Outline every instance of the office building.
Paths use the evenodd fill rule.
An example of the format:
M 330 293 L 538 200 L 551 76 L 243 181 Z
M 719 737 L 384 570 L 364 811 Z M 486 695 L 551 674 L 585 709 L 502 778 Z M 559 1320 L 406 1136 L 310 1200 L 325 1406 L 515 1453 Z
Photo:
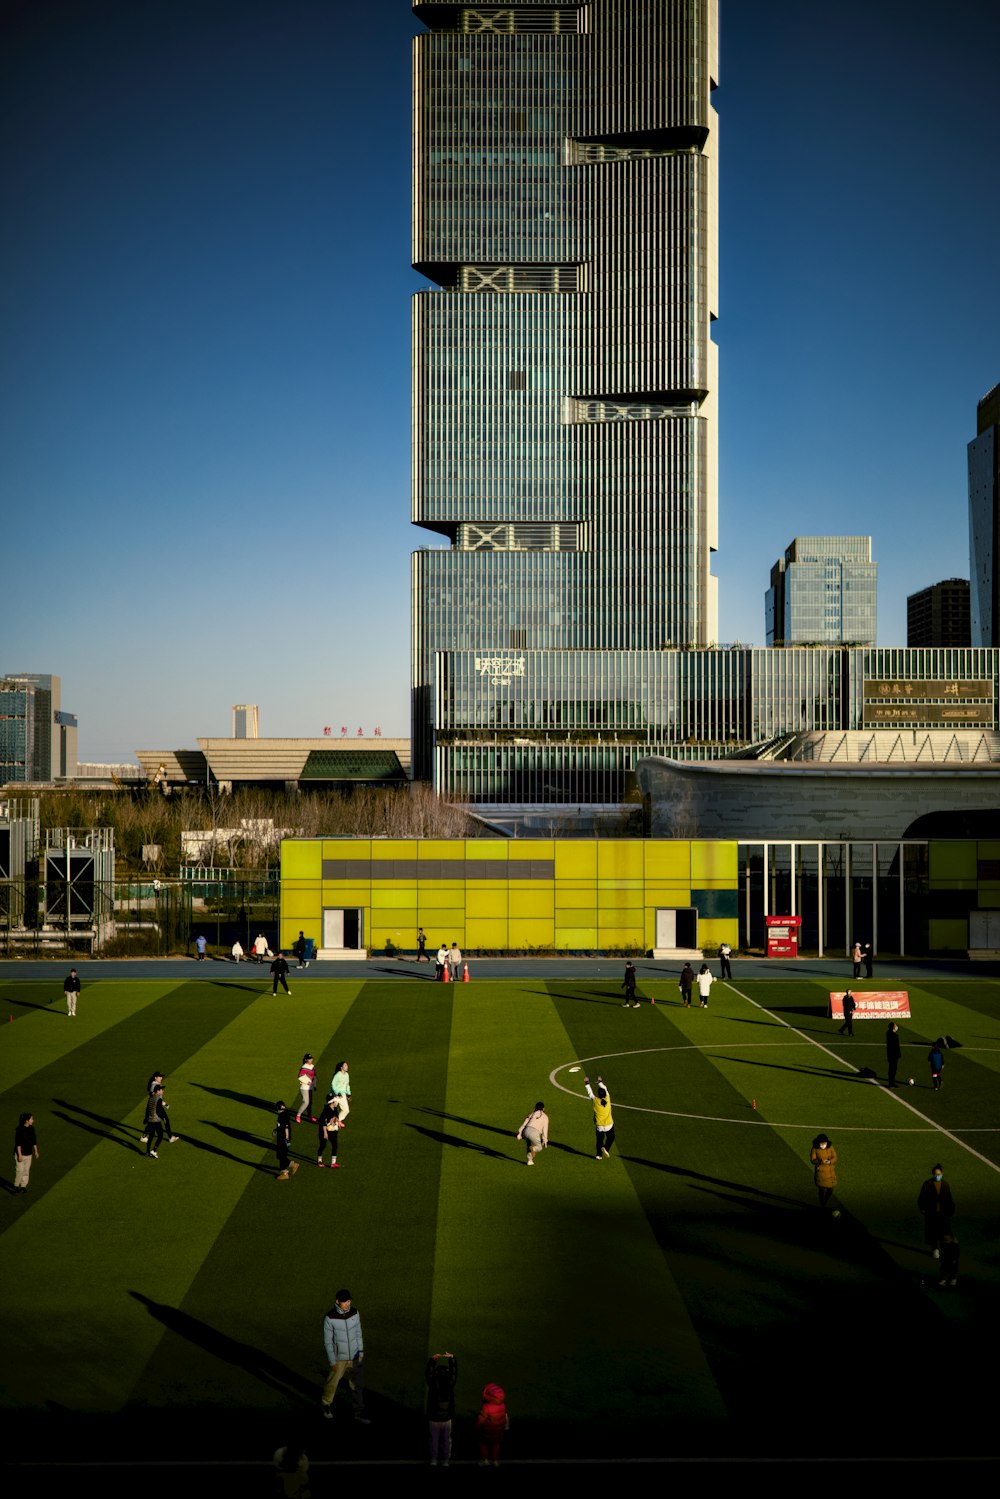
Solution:
M 43 783 L 74 778 L 76 774 L 78 734 L 77 716 L 61 710 L 61 678 L 50 674 L 9 673 L 0 683 L 0 778 L 7 782 Z
M 498 691 L 497 712 L 510 685 L 543 704 L 552 680 L 574 680 L 587 701 L 648 714 L 652 705 L 633 697 L 647 653 L 714 642 L 717 608 L 710 558 L 716 544 L 716 351 L 710 328 L 717 311 L 717 162 L 712 92 L 717 80 L 717 0 L 526 0 L 501 8 L 419 0 L 413 10 L 427 29 L 414 42 L 413 263 L 432 285 L 413 299 L 413 522 L 445 540 L 413 555 L 412 710 L 414 774 L 447 792 L 457 681 Z M 519 752 L 505 726 L 492 718 L 476 752 L 487 753 L 498 786 Z M 607 756 L 589 730 L 570 749 L 580 773 L 606 778 Z M 530 792 L 533 800 L 551 800 L 545 772 Z M 575 716 L 561 721 L 563 731 L 587 727 Z
M 977 405 L 977 436 L 968 446 L 970 567 L 971 590 L 970 605 L 971 636 L 973 644 L 990 647 L 1000 645 L 1000 568 L 998 564 L 998 546 L 1000 542 L 1000 385 L 996 385 Z
M 834 647 L 772 649 L 735 647 L 711 650 L 610 653 L 506 653 L 492 657 L 489 671 L 475 652 L 450 652 L 439 691 L 436 775 L 442 794 L 454 800 L 491 808 L 491 818 L 516 824 L 526 807 L 572 813 L 583 807 L 618 808 L 634 788 L 634 770 L 640 758 L 662 756 L 690 762 L 755 757 L 768 753 L 776 740 L 793 735 L 875 731 L 888 737 L 887 751 L 905 733 L 930 730 L 996 731 L 1000 696 L 1000 651 L 873 649 Z
M 239 704 L 233 706 L 233 739 L 257 739 L 259 735 L 259 714 L 258 705 Z
M 970 585 L 967 579 L 953 578 L 939 582 L 907 597 L 907 646 L 912 648 L 929 647 L 966 647 L 971 644 L 970 623 Z
M 765 595 L 765 636 L 768 647 L 791 645 L 843 644 L 875 646 L 877 630 L 877 564 L 871 560 L 871 538 L 862 536 L 797 536 L 771 569 L 770 586 Z

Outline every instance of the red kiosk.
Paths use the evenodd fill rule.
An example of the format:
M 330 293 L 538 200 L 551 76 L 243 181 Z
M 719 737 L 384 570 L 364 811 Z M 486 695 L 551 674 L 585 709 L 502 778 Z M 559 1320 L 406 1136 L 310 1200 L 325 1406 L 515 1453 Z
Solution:
M 799 933 L 802 922 L 801 916 L 765 916 L 765 922 L 767 929 L 767 958 L 793 958 L 798 956 Z

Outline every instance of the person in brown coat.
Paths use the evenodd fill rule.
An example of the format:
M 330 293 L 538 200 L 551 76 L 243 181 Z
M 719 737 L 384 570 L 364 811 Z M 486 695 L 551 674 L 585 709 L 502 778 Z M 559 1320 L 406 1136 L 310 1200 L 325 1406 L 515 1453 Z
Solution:
M 821 1134 L 814 1139 L 810 1155 L 810 1160 L 814 1167 L 814 1179 L 818 1192 L 820 1209 L 827 1210 L 837 1182 L 835 1167 L 837 1160 L 837 1154 L 827 1135 Z
M 942 1165 L 938 1163 L 933 1166 L 931 1176 L 921 1186 L 917 1206 L 924 1219 L 925 1238 L 934 1259 L 939 1259 L 942 1239 L 951 1235 L 951 1224 L 955 1209 L 955 1203 L 950 1186 L 944 1178 Z

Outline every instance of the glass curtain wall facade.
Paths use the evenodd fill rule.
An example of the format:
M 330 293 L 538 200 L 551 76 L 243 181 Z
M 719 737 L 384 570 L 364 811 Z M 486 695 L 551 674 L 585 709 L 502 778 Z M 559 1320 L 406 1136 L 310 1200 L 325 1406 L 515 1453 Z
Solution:
M 541 703 L 558 652 L 599 652 L 599 663 L 572 669 L 598 676 L 607 700 L 624 705 L 640 667 L 633 654 L 712 642 L 716 634 L 716 593 L 709 560 L 716 543 L 716 350 L 709 334 L 717 303 L 717 202 L 714 113 L 709 98 L 717 76 L 717 0 L 619 0 L 475 7 L 422 0 L 413 9 L 428 31 L 414 39 L 413 265 L 434 284 L 413 301 L 413 522 L 445 539 L 413 554 L 412 722 L 414 775 L 436 780 L 437 699 L 464 670 L 449 655 L 520 653 L 533 699 Z
M 987 647 L 1000 646 L 1000 568 L 997 563 L 1000 544 L 1000 385 L 996 385 L 977 405 L 977 436 L 968 446 L 969 517 L 971 595 L 969 600 L 972 644 Z
M 765 599 L 765 636 L 768 647 L 789 644 L 849 644 L 875 646 L 877 635 L 877 564 L 871 560 L 871 537 L 796 537 L 772 569 Z
M 636 760 L 651 755 L 704 760 L 748 753 L 783 736 L 812 731 L 962 727 L 997 729 L 1000 692 L 1000 651 L 969 649 L 904 649 L 790 648 L 778 651 L 743 647 L 711 650 L 630 652 L 450 652 L 439 655 L 437 671 L 435 781 L 444 794 L 457 800 L 493 805 L 619 804 L 631 791 Z

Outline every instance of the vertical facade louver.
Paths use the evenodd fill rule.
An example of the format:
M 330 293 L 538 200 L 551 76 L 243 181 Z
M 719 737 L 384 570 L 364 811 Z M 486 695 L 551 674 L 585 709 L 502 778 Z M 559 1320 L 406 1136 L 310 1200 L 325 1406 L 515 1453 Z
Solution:
M 498 721 L 513 673 L 552 673 L 551 652 L 608 652 L 622 679 L 603 688 L 616 701 L 629 692 L 628 653 L 711 643 L 716 637 L 716 596 L 709 558 L 716 545 L 716 351 L 709 330 L 717 309 L 716 118 L 709 99 L 717 77 L 717 0 L 623 0 L 471 6 L 424 0 L 413 8 L 428 30 L 414 40 L 413 262 L 432 285 L 413 301 L 413 521 L 448 540 L 414 554 L 412 666 L 414 774 L 446 784 L 434 746 L 445 730 L 440 704 L 452 653 L 467 652 L 496 697 Z M 547 800 L 543 778 L 523 800 Z

